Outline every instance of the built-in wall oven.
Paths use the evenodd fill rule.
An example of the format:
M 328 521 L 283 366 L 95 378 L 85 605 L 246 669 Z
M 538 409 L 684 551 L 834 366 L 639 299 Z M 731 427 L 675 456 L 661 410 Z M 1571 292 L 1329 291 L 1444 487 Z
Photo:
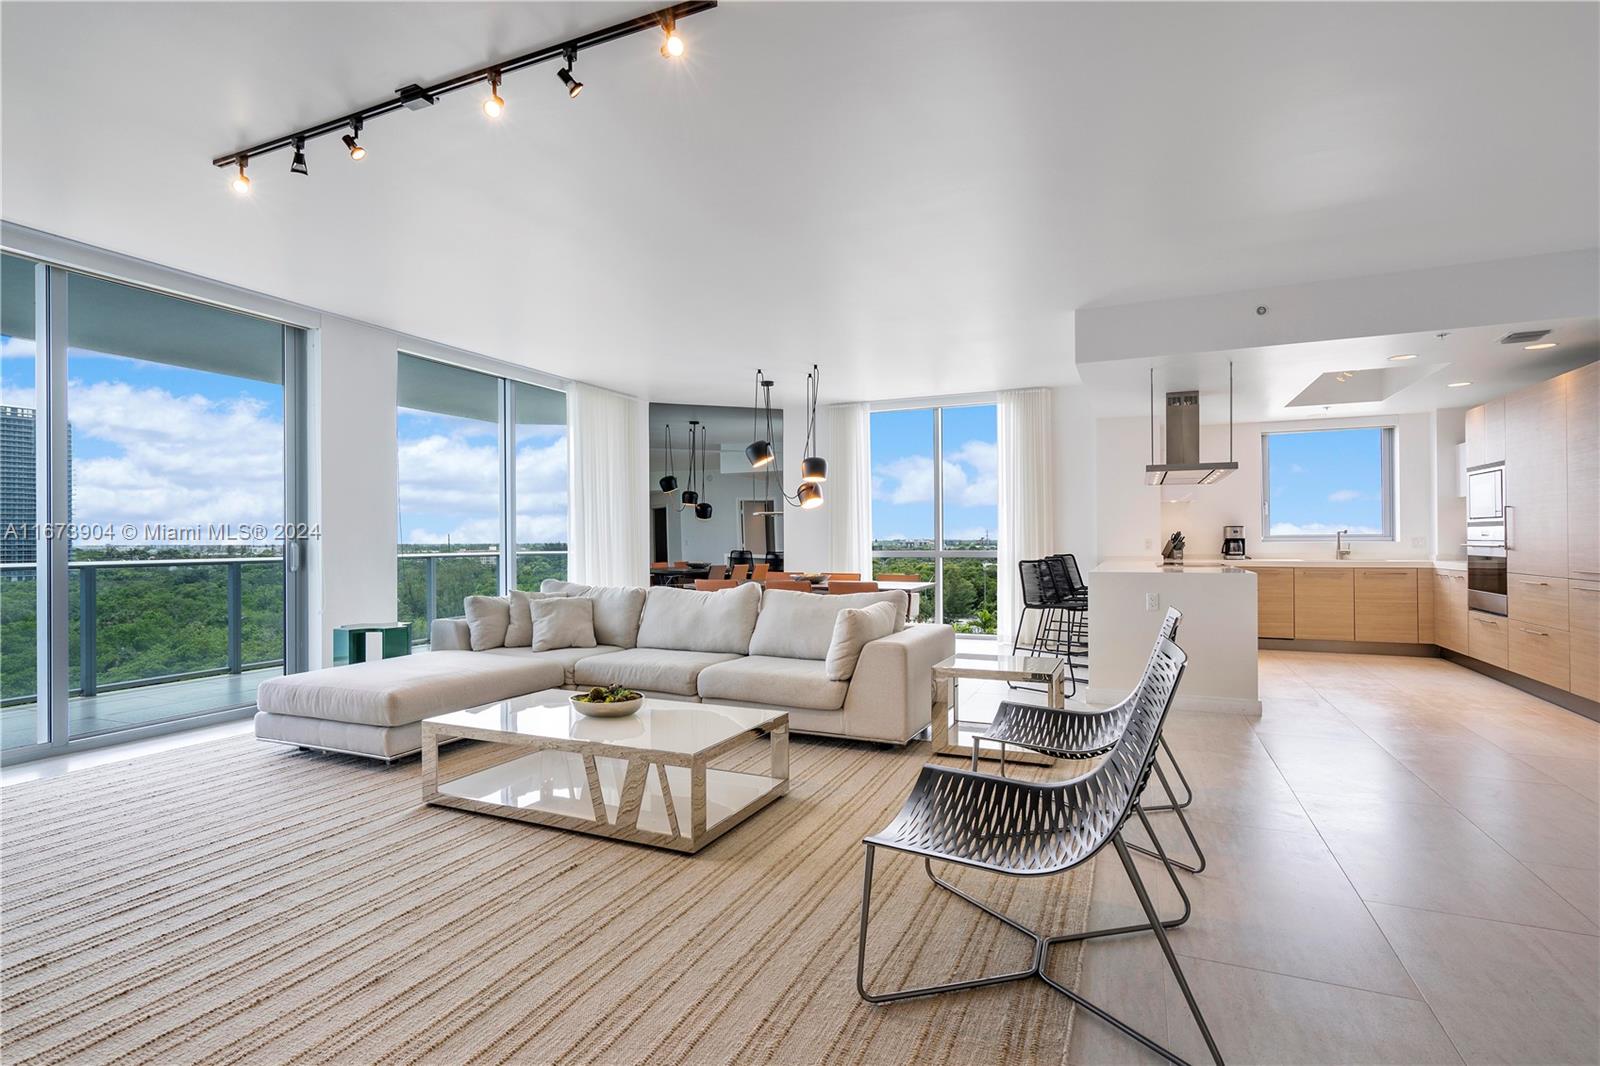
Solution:
M 1467 526 L 1467 548 L 1468 608 L 1504 616 L 1508 614 L 1505 533 L 1503 523 L 1478 523 Z

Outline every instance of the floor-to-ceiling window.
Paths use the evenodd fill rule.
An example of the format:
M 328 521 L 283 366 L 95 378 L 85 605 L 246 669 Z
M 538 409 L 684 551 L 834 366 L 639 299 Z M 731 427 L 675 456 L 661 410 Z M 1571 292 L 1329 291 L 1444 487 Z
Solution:
M 261 680 L 300 665 L 298 543 L 307 536 L 296 500 L 302 483 L 290 427 L 298 432 L 304 333 L 275 322 L 96 277 L 5 257 L 3 330 L 4 534 L 0 594 L 5 646 L 0 674 L 0 717 L 5 748 L 51 746 L 248 708 Z
M 871 417 L 873 575 L 910 575 L 935 582 L 935 595 L 922 598 L 918 620 L 943 620 L 965 633 L 995 633 L 998 514 L 996 490 L 996 407 L 990 404 L 875 411 Z
M 432 619 L 460 615 L 468 595 L 493 595 L 512 587 L 536 589 L 543 578 L 567 576 L 567 443 L 565 393 L 408 354 L 398 354 L 398 598 L 401 618 L 411 623 L 413 642 L 427 642 Z

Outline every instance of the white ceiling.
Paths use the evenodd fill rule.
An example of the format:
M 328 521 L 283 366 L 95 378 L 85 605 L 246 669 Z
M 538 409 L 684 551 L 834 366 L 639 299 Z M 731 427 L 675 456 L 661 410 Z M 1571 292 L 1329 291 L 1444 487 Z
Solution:
M 368 159 L 352 165 L 332 138 L 310 147 L 311 178 L 290 177 L 285 154 L 260 159 L 250 200 L 236 198 L 210 157 L 518 51 L 648 10 L 647 4 L 34 4 L 2 6 L 3 213 L 7 219 L 470 350 L 662 399 L 742 403 L 757 365 L 778 377 L 780 400 L 798 400 L 807 366 L 822 363 L 827 401 L 952 393 L 1075 380 L 1071 314 L 1076 308 L 1508 257 L 1595 245 L 1600 8 L 1593 4 L 735 4 L 685 20 L 686 63 L 662 61 L 651 36 L 611 44 L 581 58 L 585 95 L 568 102 L 547 65 L 508 77 L 504 120 L 484 120 L 472 91 L 371 124 Z

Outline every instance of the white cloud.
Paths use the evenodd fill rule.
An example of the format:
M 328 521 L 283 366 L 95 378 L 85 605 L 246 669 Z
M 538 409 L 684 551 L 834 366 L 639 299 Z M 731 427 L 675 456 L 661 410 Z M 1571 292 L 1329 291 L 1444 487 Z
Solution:
M 955 506 L 995 506 L 997 502 L 997 447 L 994 443 L 972 440 L 948 455 L 942 463 L 943 488 L 947 502 Z M 909 456 L 883 463 L 873 473 L 873 497 L 894 504 L 905 504 L 933 502 L 934 469 L 932 456 Z
M 1340 489 L 1329 494 L 1327 498 L 1331 502 L 1339 503 L 1352 501 L 1361 499 L 1364 495 L 1359 490 L 1349 489 Z
M 482 442 L 482 434 L 434 434 L 399 442 L 399 500 L 402 542 L 425 544 L 498 543 L 500 536 L 498 512 L 498 451 L 494 441 Z M 524 440 L 517 451 L 517 535 L 520 543 L 565 542 L 567 527 L 567 440 L 564 430 L 554 437 L 544 433 L 533 434 L 534 440 Z M 448 525 L 435 525 L 442 518 Z
M 1276 522 L 1270 527 L 1269 536 L 1315 536 L 1332 538 L 1337 531 L 1345 530 L 1351 535 L 1381 534 L 1381 529 L 1366 526 L 1322 523 L 1311 523 L 1299 524 L 1287 522 Z

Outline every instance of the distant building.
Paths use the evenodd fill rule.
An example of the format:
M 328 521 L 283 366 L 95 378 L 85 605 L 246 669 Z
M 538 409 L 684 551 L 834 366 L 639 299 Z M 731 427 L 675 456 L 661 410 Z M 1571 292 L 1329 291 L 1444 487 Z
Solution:
M 34 535 L 36 516 L 35 412 L 32 408 L 0 406 L 0 563 L 31 563 L 36 561 L 36 539 Z M 72 520 L 72 458 L 71 429 L 69 424 L 67 451 L 68 485 L 68 525 Z M 7 530 L 26 530 L 25 536 L 3 536 Z

